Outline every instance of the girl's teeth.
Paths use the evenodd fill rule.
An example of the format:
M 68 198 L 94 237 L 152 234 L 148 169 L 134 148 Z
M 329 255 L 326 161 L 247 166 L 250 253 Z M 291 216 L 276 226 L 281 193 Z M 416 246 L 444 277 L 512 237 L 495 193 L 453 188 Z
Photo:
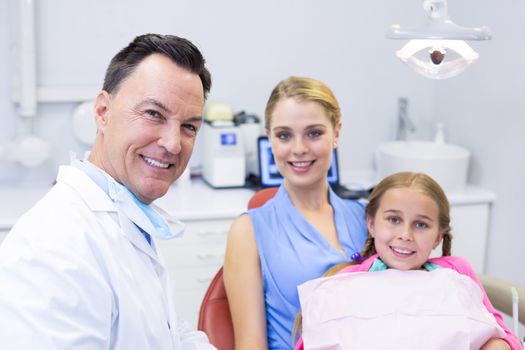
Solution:
M 411 254 L 412 252 L 413 251 L 397 248 L 391 248 L 396 252 L 402 254 Z
M 144 160 L 149 164 L 153 166 L 165 169 L 169 167 L 170 164 L 168 163 L 163 163 L 147 157 L 145 156 L 144 155 Z

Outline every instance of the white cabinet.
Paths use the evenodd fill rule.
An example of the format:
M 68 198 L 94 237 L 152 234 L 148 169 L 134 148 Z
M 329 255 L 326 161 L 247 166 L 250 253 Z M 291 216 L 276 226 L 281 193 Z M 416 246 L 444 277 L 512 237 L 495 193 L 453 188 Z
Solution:
M 189 322 L 192 326 L 197 326 L 199 308 L 205 292 L 212 279 L 223 263 L 227 235 L 233 218 L 229 219 L 213 220 L 185 221 L 187 228 L 185 234 L 182 238 L 162 241 L 157 241 L 157 246 L 162 256 L 170 275 L 173 298 L 178 316 Z
M 488 237 L 489 225 L 490 203 L 478 204 L 452 205 L 451 210 L 452 246 L 452 255 L 464 257 L 472 266 L 476 273 L 480 274 L 485 272 L 485 266 L 486 246 Z M 431 256 L 436 257 L 441 256 L 442 249 L 440 244 L 433 252 Z
M 480 274 L 486 272 L 486 251 L 489 232 L 491 206 L 496 196 L 491 192 L 468 186 L 464 193 L 447 194 L 451 207 L 452 248 L 452 255 L 461 256 L 467 259 L 477 273 Z M 441 245 L 434 250 L 432 257 L 441 256 Z
M 451 211 L 452 223 L 451 221 L 453 238 L 452 243 L 452 255 L 458 255 L 467 259 L 478 274 L 485 273 L 486 269 L 485 263 L 486 259 L 486 250 L 488 237 L 489 227 L 490 204 L 469 204 L 465 205 L 456 205 L 452 206 Z
M 159 206 L 182 221 L 188 226 L 183 238 L 157 242 L 159 250 L 162 255 L 170 274 L 173 298 L 178 316 L 196 327 L 198 320 L 198 314 L 203 297 L 212 279 L 223 264 L 227 238 L 227 234 L 234 219 L 246 210 L 247 205 L 254 192 L 246 189 L 220 189 L 214 190 L 200 181 L 194 181 L 190 187 L 179 188 L 173 185 L 166 195 L 155 202 Z

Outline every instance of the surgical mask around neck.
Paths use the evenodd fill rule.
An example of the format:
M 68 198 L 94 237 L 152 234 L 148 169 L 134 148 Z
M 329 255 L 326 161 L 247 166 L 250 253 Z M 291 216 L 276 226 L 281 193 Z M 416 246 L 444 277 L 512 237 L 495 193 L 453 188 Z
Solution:
M 124 212 L 134 223 L 151 236 L 161 239 L 170 239 L 182 235 L 185 230 L 185 224 L 178 220 L 173 218 L 168 219 L 170 224 L 158 213 L 151 206 L 142 202 L 130 191 L 124 186 L 113 179 L 109 179 L 108 184 L 108 194 L 118 208 Z

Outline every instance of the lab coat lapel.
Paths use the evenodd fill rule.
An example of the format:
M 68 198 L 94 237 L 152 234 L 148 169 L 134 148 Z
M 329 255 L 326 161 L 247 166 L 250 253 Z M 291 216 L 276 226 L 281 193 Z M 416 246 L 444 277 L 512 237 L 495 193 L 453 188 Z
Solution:
M 148 243 L 139 229 L 124 213 L 118 211 L 118 218 L 121 231 L 124 236 L 138 249 L 149 256 L 158 265 L 160 265 L 159 259 L 152 246 L 148 244 Z
M 144 238 L 142 234 L 132 221 L 128 219 L 125 215 L 117 210 L 112 200 L 90 177 L 81 170 L 72 166 L 60 166 L 57 181 L 64 183 L 74 189 L 85 202 L 92 211 L 97 212 L 117 213 L 118 217 L 118 223 L 120 227 L 115 226 L 135 247 L 145 253 L 159 265 L 157 254 Z
M 116 210 L 112 201 L 102 189 L 88 176 L 81 170 L 72 166 L 60 166 L 56 182 L 62 182 L 74 189 L 85 202 L 92 211 L 102 211 L 115 212 Z

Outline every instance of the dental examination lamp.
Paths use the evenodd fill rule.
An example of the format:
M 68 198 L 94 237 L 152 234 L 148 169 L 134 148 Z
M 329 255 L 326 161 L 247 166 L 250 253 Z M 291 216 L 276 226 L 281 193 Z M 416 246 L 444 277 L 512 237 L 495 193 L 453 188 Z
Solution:
M 413 70 L 430 79 L 444 79 L 452 77 L 462 72 L 471 64 L 478 59 L 479 55 L 463 40 L 474 40 L 478 41 L 491 39 L 490 30 L 484 26 L 477 28 L 468 28 L 457 25 L 449 19 L 447 12 L 447 0 L 425 0 L 422 6 L 427 14 L 427 20 L 418 28 L 402 28 L 397 24 L 393 25 L 387 33 L 387 38 L 392 39 L 411 40 L 400 49 L 395 54 Z

